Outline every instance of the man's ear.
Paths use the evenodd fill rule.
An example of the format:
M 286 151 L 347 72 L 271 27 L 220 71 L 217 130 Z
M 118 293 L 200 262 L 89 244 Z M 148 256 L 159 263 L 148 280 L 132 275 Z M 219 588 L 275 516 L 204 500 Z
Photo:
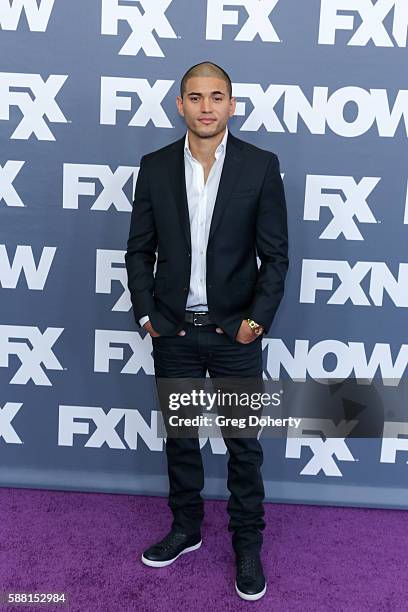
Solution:
M 176 103 L 179 114 L 184 117 L 183 102 L 182 98 L 179 96 L 177 96 L 176 99 Z
M 236 99 L 235 97 L 231 97 L 230 106 L 230 116 L 233 116 L 235 112 L 236 108 Z

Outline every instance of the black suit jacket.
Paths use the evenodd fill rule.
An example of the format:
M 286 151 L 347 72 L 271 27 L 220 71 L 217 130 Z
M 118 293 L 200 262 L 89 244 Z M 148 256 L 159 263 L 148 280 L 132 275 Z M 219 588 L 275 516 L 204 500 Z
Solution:
M 282 297 L 288 264 L 287 216 L 284 192 L 277 155 L 239 139 L 229 132 L 224 162 L 210 228 L 206 257 L 206 286 L 208 307 L 211 318 L 234 340 L 243 319 L 250 318 L 263 325 L 267 333 Z M 190 224 L 185 182 L 184 135 L 181 139 L 142 157 L 136 187 L 125 259 L 128 276 L 128 283 L 136 324 L 143 315 L 148 315 L 154 328 L 162 335 L 175 335 L 182 329 L 190 282 L 191 252 Z M 262 262 L 258 271 L 256 257 L 257 253 Z M 154 270 L 157 249 L 157 267 L 155 277 Z

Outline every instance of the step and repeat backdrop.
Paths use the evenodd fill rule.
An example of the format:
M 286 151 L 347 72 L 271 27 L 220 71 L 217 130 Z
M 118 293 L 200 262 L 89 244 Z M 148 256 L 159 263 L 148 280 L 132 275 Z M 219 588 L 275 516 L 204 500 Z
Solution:
M 221 65 L 230 75 L 238 107 L 228 126 L 233 134 L 279 155 L 287 198 L 290 239 L 290 264 L 285 295 L 268 336 L 263 340 L 264 378 L 365 380 L 368 410 L 378 394 L 369 383 L 397 388 L 408 375 L 408 212 L 407 181 L 408 91 L 406 82 L 408 11 L 407 0 L 125 0 L 0 0 L 0 485 L 6 486 L 166 495 L 165 440 L 158 436 L 151 338 L 136 327 L 132 313 L 124 261 L 133 197 L 141 156 L 181 137 L 186 130 L 175 103 L 181 77 L 189 66 L 207 59 Z M 263 440 L 265 485 L 268 500 L 407 507 L 408 424 L 384 406 L 384 420 L 374 437 L 352 436 L 353 422 L 346 429 L 330 415 L 321 416 L 313 434 L 302 425 L 295 435 Z M 206 496 L 225 498 L 227 453 L 222 437 L 201 440 L 206 472 Z

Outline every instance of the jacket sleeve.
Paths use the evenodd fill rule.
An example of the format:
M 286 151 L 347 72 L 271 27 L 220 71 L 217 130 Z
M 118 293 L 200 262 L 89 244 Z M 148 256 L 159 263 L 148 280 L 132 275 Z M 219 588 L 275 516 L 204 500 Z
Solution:
M 265 177 L 258 204 L 256 223 L 256 245 L 257 253 L 261 261 L 253 301 L 250 307 L 249 317 L 262 325 L 267 334 L 283 295 L 285 279 L 288 267 L 288 237 L 286 204 L 283 184 L 280 172 L 279 161 L 276 155 L 272 154 L 266 172 Z
M 136 185 L 131 217 L 129 235 L 125 257 L 128 279 L 128 287 L 130 292 L 134 315 L 136 323 L 140 326 L 140 318 L 153 312 L 154 308 L 153 292 L 154 280 L 153 271 L 156 258 L 157 236 L 150 196 L 147 170 L 145 156 L 140 160 L 140 167 Z

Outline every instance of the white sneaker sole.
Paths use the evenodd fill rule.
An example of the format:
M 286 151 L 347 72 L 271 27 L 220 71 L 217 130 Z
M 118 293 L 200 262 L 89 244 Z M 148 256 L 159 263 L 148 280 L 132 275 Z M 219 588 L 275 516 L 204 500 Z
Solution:
M 237 586 L 237 584 L 235 581 L 235 588 L 238 595 L 243 599 L 247 601 L 255 601 L 263 597 L 265 594 L 267 588 L 267 584 L 265 582 L 265 586 L 263 590 L 258 593 L 254 594 L 247 594 L 243 592 L 240 591 Z
M 200 548 L 202 543 L 202 539 L 197 544 L 186 548 L 180 552 L 177 556 L 169 560 L 163 561 L 157 561 L 151 560 L 147 558 L 142 554 L 141 559 L 144 564 L 150 567 L 160 568 L 165 567 L 172 564 L 177 558 L 183 554 L 194 551 Z

